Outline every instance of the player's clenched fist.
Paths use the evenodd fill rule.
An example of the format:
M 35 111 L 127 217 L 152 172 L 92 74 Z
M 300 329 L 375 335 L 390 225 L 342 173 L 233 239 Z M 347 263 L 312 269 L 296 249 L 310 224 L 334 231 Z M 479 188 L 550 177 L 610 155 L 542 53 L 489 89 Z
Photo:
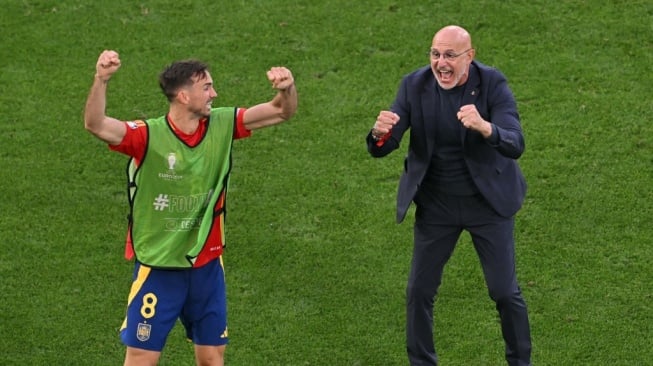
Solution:
M 96 77 L 104 81 L 109 80 L 113 74 L 117 71 L 121 64 L 118 53 L 114 51 L 110 50 L 104 50 L 100 55 L 97 62 L 96 67 Z
M 281 90 L 285 90 L 294 84 L 294 79 L 292 73 L 287 68 L 283 67 L 272 67 L 267 73 L 267 79 L 271 82 L 274 89 Z

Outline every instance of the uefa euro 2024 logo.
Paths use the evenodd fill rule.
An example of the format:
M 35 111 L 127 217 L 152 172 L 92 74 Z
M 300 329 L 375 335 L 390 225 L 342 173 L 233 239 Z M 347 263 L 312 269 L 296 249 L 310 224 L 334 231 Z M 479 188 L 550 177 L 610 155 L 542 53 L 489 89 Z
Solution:
M 174 152 L 169 152 L 165 158 L 167 167 L 167 172 L 159 172 L 158 175 L 159 178 L 170 181 L 179 181 L 183 179 L 183 175 L 179 175 L 174 171 L 179 162 L 177 157 Z
M 177 161 L 176 158 L 176 156 L 174 152 L 170 152 L 167 157 L 168 167 L 169 170 L 174 170 L 175 165 Z

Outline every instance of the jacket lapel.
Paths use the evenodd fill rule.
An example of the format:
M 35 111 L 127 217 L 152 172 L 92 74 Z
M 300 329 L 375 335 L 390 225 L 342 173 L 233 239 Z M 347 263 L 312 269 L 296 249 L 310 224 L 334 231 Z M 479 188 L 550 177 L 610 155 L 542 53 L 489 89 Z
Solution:
M 477 68 L 473 62 L 470 66 L 469 75 L 467 82 L 466 82 L 464 94 L 462 98 L 462 105 L 473 104 L 478 97 L 480 82 L 480 77 Z
M 435 141 L 435 128 L 436 114 L 439 108 L 439 104 L 438 97 L 435 91 L 435 80 L 433 76 L 425 82 L 422 94 L 422 122 L 424 125 L 424 137 L 426 141 L 428 156 L 430 156 L 433 150 L 433 146 Z
M 469 76 L 465 86 L 464 94 L 463 94 L 461 102 L 461 106 L 471 104 L 475 104 L 475 102 L 478 97 L 480 89 L 480 77 L 476 66 L 473 61 L 469 69 Z M 461 136 L 463 144 L 464 145 L 465 138 L 467 134 L 467 129 L 463 128 L 462 131 Z

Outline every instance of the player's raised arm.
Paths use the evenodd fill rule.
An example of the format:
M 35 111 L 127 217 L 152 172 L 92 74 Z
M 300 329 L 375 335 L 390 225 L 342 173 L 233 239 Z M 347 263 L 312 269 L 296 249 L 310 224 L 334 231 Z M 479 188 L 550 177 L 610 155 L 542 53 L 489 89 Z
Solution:
M 243 118 L 243 123 L 247 129 L 252 130 L 277 124 L 289 119 L 295 114 L 298 103 L 297 94 L 292 73 L 286 67 L 273 67 L 267 73 L 268 80 L 271 82 L 273 88 L 277 90 L 277 93 L 271 101 L 253 106 L 247 109 Z
M 106 108 L 106 92 L 108 82 L 112 76 L 119 68 L 121 64 L 118 53 L 114 51 L 104 50 L 99 57 L 96 66 L 96 72 L 92 86 L 88 96 L 85 108 L 84 115 L 85 128 L 94 135 L 100 139 L 110 144 L 115 145 L 119 144 L 122 140 L 125 134 L 126 128 L 123 122 L 117 119 L 106 116 L 105 112 Z

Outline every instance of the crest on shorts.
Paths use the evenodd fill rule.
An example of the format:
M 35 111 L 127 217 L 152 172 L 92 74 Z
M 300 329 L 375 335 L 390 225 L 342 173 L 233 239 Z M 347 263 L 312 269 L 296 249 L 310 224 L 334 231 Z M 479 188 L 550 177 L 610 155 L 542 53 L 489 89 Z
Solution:
M 138 324 L 137 333 L 137 339 L 140 341 L 144 342 L 148 340 L 149 340 L 151 332 L 151 325 L 149 324 L 144 323 L 140 323 Z

